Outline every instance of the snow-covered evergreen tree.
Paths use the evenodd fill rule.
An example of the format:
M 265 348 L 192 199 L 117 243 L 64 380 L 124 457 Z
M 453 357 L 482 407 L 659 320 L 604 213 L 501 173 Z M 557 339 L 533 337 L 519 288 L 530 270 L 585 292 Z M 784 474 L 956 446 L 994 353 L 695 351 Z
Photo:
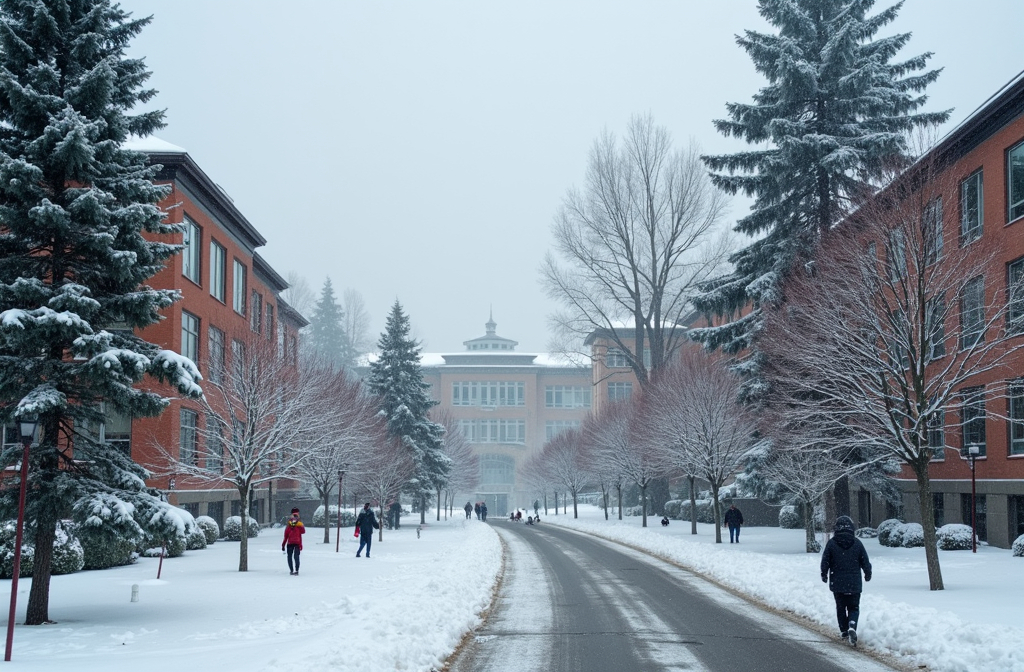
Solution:
M 381 412 L 387 419 L 388 434 L 400 439 L 404 447 L 409 451 L 415 466 L 415 474 L 408 490 L 421 500 L 421 523 L 425 520 L 424 506 L 428 495 L 445 486 L 450 468 L 450 461 L 443 451 L 443 426 L 428 419 L 429 410 L 437 403 L 428 396 L 428 385 L 424 382 L 420 365 L 420 347 L 410 335 L 409 321 L 397 300 L 387 318 L 385 330 L 378 341 L 379 357 L 370 366 L 369 389 L 378 398 Z
M 714 122 L 721 134 L 741 138 L 758 148 L 731 154 L 704 157 L 716 185 L 730 193 L 742 192 L 755 198 L 750 214 L 737 221 L 736 230 L 759 239 L 733 255 L 734 272 L 705 283 L 694 303 L 702 313 L 726 318 L 725 324 L 692 332 L 704 345 L 734 353 L 749 348 L 762 322 L 761 306 L 779 301 L 779 284 L 801 253 L 805 253 L 857 202 L 868 194 L 882 171 L 907 159 L 907 133 L 914 128 L 946 121 L 949 112 L 916 112 L 927 102 L 923 90 L 938 77 L 939 70 L 924 71 L 930 52 L 894 63 L 895 56 L 910 41 L 910 32 L 875 39 L 877 32 L 896 18 L 902 2 L 869 17 L 874 0 L 760 0 L 759 13 L 779 31 L 776 35 L 747 31 L 736 41 L 750 56 L 757 71 L 769 81 L 749 104 L 727 103 L 729 119 Z M 756 349 L 748 365 L 757 368 Z M 749 305 L 750 312 L 734 320 Z
M 339 368 L 354 366 L 356 356 L 345 329 L 345 314 L 336 297 L 330 278 L 326 279 L 310 319 L 309 345 L 317 354 Z
M 39 415 L 41 438 L 31 451 L 26 533 L 37 548 L 26 622 L 35 625 L 49 620 L 48 603 L 53 542 L 59 518 L 71 515 L 81 524 L 138 540 L 170 538 L 183 531 L 184 522 L 156 491 L 145 487 L 146 472 L 119 450 L 97 440 L 93 431 L 111 413 L 137 417 L 157 415 L 168 403 L 166 397 L 134 387 L 146 375 L 172 384 L 184 395 L 200 397 L 199 374 L 192 362 L 141 339 L 132 332 L 154 324 L 178 294 L 145 285 L 180 246 L 146 240 L 142 233 L 171 234 L 179 229 L 165 224 L 156 204 L 166 190 L 153 184 L 154 169 L 146 167 L 146 155 L 121 148 L 128 135 L 146 136 L 163 125 L 163 111 L 131 113 L 156 93 L 142 87 L 150 75 L 141 59 L 125 58 L 128 43 L 150 20 L 135 20 L 108 0 L 4 0 L 0 5 L 0 418 L 5 424 L 30 412 Z M 10 514 L 16 510 L 18 487 L 0 489 L 0 505 Z M 21 448 L 0 455 L 5 467 L 20 461 Z

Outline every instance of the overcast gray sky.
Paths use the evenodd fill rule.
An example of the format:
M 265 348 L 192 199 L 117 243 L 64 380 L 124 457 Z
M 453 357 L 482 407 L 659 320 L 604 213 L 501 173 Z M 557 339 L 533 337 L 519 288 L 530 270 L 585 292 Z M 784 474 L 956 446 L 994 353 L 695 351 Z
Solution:
M 763 83 L 733 37 L 745 29 L 767 30 L 752 0 L 397 2 L 218 0 L 122 0 L 124 9 L 155 20 L 134 43 L 132 55 L 145 55 L 169 125 L 157 136 L 185 148 L 269 241 L 259 252 L 283 275 L 299 271 L 318 292 L 328 274 L 339 294 L 344 287 L 360 290 L 370 314 L 375 341 L 393 300 L 400 299 L 426 352 L 459 351 L 462 341 L 482 335 L 491 306 L 501 335 L 520 341 L 519 351 L 543 352 L 548 342 L 547 316 L 555 308 L 540 288 L 538 267 L 549 245 L 551 221 L 568 187 L 582 183 L 589 147 L 604 128 L 622 134 L 631 114 L 648 112 L 681 143 L 693 137 L 708 152 L 733 151 L 741 146 L 716 134 L 711 120 L 724 117 L 726 101 L 747 102 Z M 1024 4 L 1021 0 L 907 0 L 897 22 L 882 32 L 911 31 L 915 35 L 901 57 L 932 51 L 932 65 L 945 71 L 930 91 L 930 110 L 955 108 L 950 126 L 957 123 L 1024 67 L 1020 43 Z M 749 202 L 736 201 L 729 221 L 742 214 Z

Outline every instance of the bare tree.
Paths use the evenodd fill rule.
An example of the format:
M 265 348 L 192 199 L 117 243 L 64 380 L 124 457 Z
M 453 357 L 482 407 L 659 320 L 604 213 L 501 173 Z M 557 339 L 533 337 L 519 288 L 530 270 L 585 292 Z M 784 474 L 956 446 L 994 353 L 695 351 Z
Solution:
M 718 358 L 693 348 L 683 351 L 681 359 L 662 371 L 643 404 L 647 440 L 652 443 L 651 450 L 663 452 L 665 460 L 685 474 L 693 474 L 709 483 L 713 501 L 716 543 L 721 543 L 721 511 L 719 496 L 722 487 L 736 472 L 742 455 L 750 447 L 755 427 L 749 409 L 739 403 L 741 380 Z
M 293 271 L 287 273 L 286 280 L 288 287 L 281 294 L 282 298 L 293 308 L 303 316 L 308 317 L 312 312 L 316 299 L 316 293 L 306 278 L 297 272 Z
M 572 352 L 586 335 L 600 330 L 626 354 L 628 363 L 642 386 L 647 384 L 650 370 L 657 370 L 686 341 L 685 331 L 676 327 L 692 309 L 690 300 L 698 284 L 719 270 L 727 254 L 729 236 L 719 228 L 726 198 L 712 186 L 695 145 L 673 151 L 670 133 L 647 116 L 633 116 L 621 145 L 615 136 L 607 132 L 593 144 L 587 169 L 585 189 L 568 191 L 553 228 L 554 241 L 564 265 L 550 253 L 541 268 L 548 295 L 562 304 L 563 309 L 551 317 L 562 351 Z M 649 349 L 649 362 L 643 355 Z
M 291 358 L 279 356 L 276 341 L 246 330 L 232 339 L 231 358 L 226 367 L 222 362 L 209 362 L 209 374 L 204 386 L 205 422 L 196 422 L 197 441 L 173 452 L 160 447 L 177 473 L 200 482 L 229 481 L 239 492 L 242 529 L 239 558 L 239 571 L 247 571 L 247 520 L 251 494 L 258 485 L 272 480 L 295 477 L 297 468 L 308 456 L 308 446 L 330 430 L 330 414 L 324 411 L 329 370 L 315 365 L 299 368 Z
M 459 427 L 457 420 L 448 409 L 439 412 L 435 421 L 445 428 L 443 451 L 452 464 L 443 485 L 439 485 L 437 520 L 440 520 L 441 500 L 441 491 L 446 494 L 446 516 L 450 514 L 455 495 L 470 491 L 477 486 L 479 474 L 479 459 L 473 452 L 472 447 L 464 433 Z
M 563 487 L 572 496 L 574 507 L 574 518 L 578 518 L 578 496 L 583 489 L 593 478 L 588 466 L 589 460 L 583 445 L 584 435 L 580 429 L 570 428 L 561 432 L 548 441 L 541 453 L 534 457 L 540 462 L 541 468 L 550 475 L 551 479 Z
M 347 288 L 343 291 L 342 304 L 344 319 L 343 326 L 353 352 L 357 355 L 361 355 L 371 351 L 374 343 L 370 334 L 370 316 L 366 309 L 364 299 L 357 289 Z
M 639 486 L 642 509 L 642 526 L 647 527 L 647 512 L 646 491 L 652 480 L 666 474 L 668 470 L 663 454 L 653 449 L 652 442 L 642 437 L 642 422 L 637 398 L 611 403 L 593 423 L 589 423 L 585 437 L 587 445 L 593 452 L 592 457 L 595 463 L 622 475 L 624 479 L 634 482 Z
M 376 406 L 372 398 L 367 395 L 358 381 L 342 370 L 333 368 L 323 361 L 323 366 L 330 370 L 324 391 L 325 403 L 317 410 L 329 416 L 323 420 L 326 430 L 309 448 L 306 458 L 296 466 L 296 473 L 314 488 L 324 507 L 325 519 L 323 542 L 329 544 L 330 524 L 330 495 L 339 486 L 340 472 L 355 473 L 360 470 L 359 459 L 371 445 L 379 428 Z
M 814 259 L 784 285 L 786 301 L 767 322 L 763 339 L 773 404 L 787 406 L 823 438 L 843 441 L 846 448 L 862 446 L 866 452 L 888 455 L 911 467 L 917 482 L 930 589 L 944 588 L 937 551 L 929 463 L 948 446 L 949 428 L 961 428 L 968 441 L 986 415 L 985 400 L 1006 395 L 1006 384 L 973 387 L 977 376 L 1002 369 L 1007 356 L 1018 348 L 1006 339 L 1022 326 L 1011 318 L 1019 296 L 1007 296 L 995 283 L 1003 278 L 984 277 L 995 252 L 984 238 L 961 244 L 944 244 L 942 201 L 957 203 L 955 185 L 937 176 L 931 166 L 921 163 L 828 237 Z M 956 322 L 959 316 L 959 338 L 949 337 Z M 884 250 L 884 263 L 879 263 L 877 250 Z
M 381 523 L 379 530 L 379 542 L 383 539 L 385 507 L 388 502 L 399 496 L 401 489 L 414 474 L 414 465 L 408 450 L 402 444 L 399 438 L 388 437 L 382 422 L 374 446 L 363 454 L 360 461 L 360 470 L 356 477 L 358 487 L 368 491 L 371 499 L 377 501 L 379 512 L 378 518 Z

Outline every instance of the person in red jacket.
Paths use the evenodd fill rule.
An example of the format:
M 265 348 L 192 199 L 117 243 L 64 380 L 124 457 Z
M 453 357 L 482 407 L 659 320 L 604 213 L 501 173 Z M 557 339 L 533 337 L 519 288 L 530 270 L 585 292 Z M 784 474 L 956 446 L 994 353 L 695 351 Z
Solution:
M 287 548 L 287 560 L 289 569 L 291 575 L 299 575 L 300 554 L 302 547 L 302 536 L 305 531 L 303 523 L 301 522 L 298 508 L 291 509 L 291 515 L 285 527 L 282 548 L 283 552 Z

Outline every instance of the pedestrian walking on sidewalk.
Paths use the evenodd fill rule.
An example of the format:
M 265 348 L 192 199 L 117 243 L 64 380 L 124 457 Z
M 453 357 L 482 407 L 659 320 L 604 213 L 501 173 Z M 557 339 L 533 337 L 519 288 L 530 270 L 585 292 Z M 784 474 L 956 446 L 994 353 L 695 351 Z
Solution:
M 380 528 L 380 524 L 376 521 L 374 513 L 370 507 L 370 503 L 367 502 L 357 518 L 356 525 L 360 533 L 360 544 L 355 557 L 360 557 L 364 546 L 366 549 L 366 557 L 370 558 L 370 553 L 372 541 L 373 531 Z
M 854 534 L 855 528 L 852 519 L 848 516 L 840 516 L 835 522 L 833 538 L 829 540 L 823 552 L 820 569 L 822 581 L 828 583 L 836 604 L 838 624 L 842 638 L 848 640 L 851 645 L 856 646 L 857 640 L 857 628 L 859 621 L 859 605 L 862 589 L 861 572 L 865 581 L 871 581 L 872 568 L 864 545 Z
M 284 529 L 284 537 L 282 543 L 282 551 L 287 550 L 287 561 L 290 572 L 290 575 L 299 575 L 300 554 L 302 547 L 302 536 L 305 532 L 304 525 L 300 519 L 300 513 L 298 508 L 293 508 Z

